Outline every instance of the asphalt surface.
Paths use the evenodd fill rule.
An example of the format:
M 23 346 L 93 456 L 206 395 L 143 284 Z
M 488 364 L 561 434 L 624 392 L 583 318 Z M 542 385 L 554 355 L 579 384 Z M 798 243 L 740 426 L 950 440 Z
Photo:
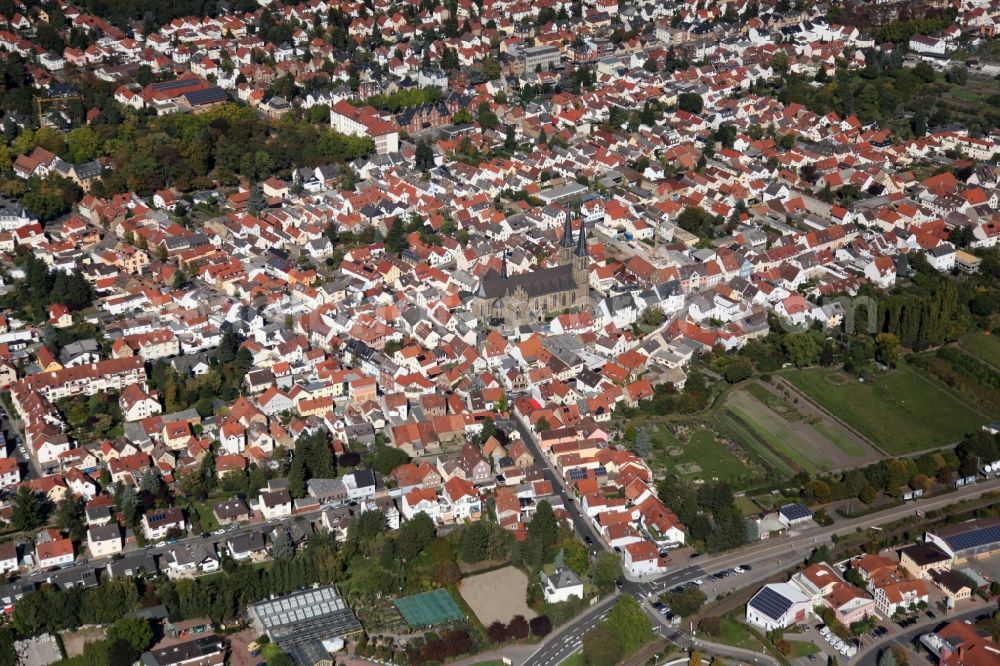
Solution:
M 162 546 L 154 544 L 143 548 L 132 548 L 122 553 L 127 556 L 143 553 L 157 557 L 161 572 L 165 565 L 163 556 L 175 548 L 186 544 L 199 543 L 213 544 L 220 555 L 226 545 L 227 541 L 238 536 L 255 532 L 265 534 L 282 525 L 288 527 L 299 518 L 313 520 L 319 517 L 321 510 L 300 514 L 280 521 L 268 522 L 258 522 L 240 525 L 221 534 L 206 533 L 206 536 L 199 535 L 182 538 L 173 543 L 164 542 Z M 44 582 L 59 572 L 89 568 L 94 570 L 106 568 L 108 564 L 114 561 L 114 556 L 89 560 L 80 558 L 70 566 L 64 567 L 57 572 L 39 570 L 15 580 L 29 580 L 36 583 Z
M 939 496 L 919 500 L 856 518 L 836 518 L 833 525 L 824 527 L 811 523 L 796 528 L 790 536 L 775 538 L 711 557 L 703 557 L 654 579 L 639 581 L 622 580 L 621 593 L 633 594 L 652 619 L 659 635 L 687 650 L 695 645 L 705 652 L 753 663 L 776 663 L 767 656 L 698 639 L 669 624 L 651 605 L 656 598 L 674 587 L 699 581 L 705 593 L 725 594 L 729 586 L 743 588 L 764 580 L 802 561 L 819 545 L 829 542 L 832 537 L 852 533 L 858 529 L 895 521 L 921 511 L 925 512 L 1000 489 L 1000 479 L 991 479 Z M 546 639 L 532 656 L 524 662 L 524 666 L 556 666 L 581 647 L 583 635 L 602 620 L 618 594 L 589 609 Z M 551 467 L 539 449 L 533 434 L 519 416 L 516 421 L 519 432 L 533 455 L 541 464 L 545 476 L 562 495 L 570 511 L 575 530 L 583 538 L 590 537 L 594 548 L 609 550 L 591 524 L 568 499 L 572 497 L 559 475 Z M 749 564 L 753 568 L 740 575 L 712 583 L 706 580 L 709 573 L 730 569 L 741 564 Z M 871 663 L 861 662 L 865 666 L 875 666 L 875 657 L 882 645 L 890 642 L 885 640 L 871 649 Z M 927 631 L 930 627 L 918 625 L 912 633 L 916 636 Z
M 586 542 L 588 538 L 592 542 L 587 546 L 592 550 L 610 550 L 610 547 L 606 544 L 588 519 L 582 515 L 573 495 L 565 484 L 561 476 L 552 469 L 547 458 L 540 450 L 533 434 L 523 421 L 520 416 L 515 416 L 515 422 L 522 439 L 531 453 L 542 469 L 545 480 L 550 482 L 554 490 L 559 493 L 563 500 L 565 506 L 571 517 L 575 531 Z
M 882 650 L 897 645 L 912 651 L 912 643 L 922 635 L 933 631 L 944 625 L 953 621 L 973 621 L 982 615 L 991 615 L 991 608 L 984 608 L 980 608 L 944 618 L 938 618 L 934 620 L 925 620 L 911 628 L 897 634 L 892 635 L 889 639 L 883 640 L 873 644 L 869 644 L 861 654 L 859 660 L 855 666 L 877 666 L 877 659 Z

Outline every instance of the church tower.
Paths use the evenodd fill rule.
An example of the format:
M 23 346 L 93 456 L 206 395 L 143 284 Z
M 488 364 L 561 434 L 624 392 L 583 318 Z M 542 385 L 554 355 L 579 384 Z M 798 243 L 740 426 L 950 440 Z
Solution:
M 564 224 L 562 236 L 559 244 L 558 255 L 558 265 L 564 265 L 570 264 L 573 260 L 574 244 L 572 228 L 571 216 L 567 214 Z
M 589 251 L 587 245 L 585 224 L 581 221 L 576 247 L 573 253 L 573 277 L 578 291 L 577 296 L 577 300 L 586 304 L 586 299 L 589 292 L 589 268 L 590 262 Z

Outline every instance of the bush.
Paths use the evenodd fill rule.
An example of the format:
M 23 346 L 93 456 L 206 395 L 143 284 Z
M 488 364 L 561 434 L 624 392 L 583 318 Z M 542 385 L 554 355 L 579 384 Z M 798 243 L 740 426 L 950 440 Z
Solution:
M 721 635 L 721 622 L 720 618 L 716 616 L 703 618 L 700 622 L 698 626 L 701 631 L 710 636 L 715 637 Z
M 551 633 L 552 627 L 552 621 L 545 615 L 538 615 L 530 621 L 530 629 L 533 636 L 541 638 Z

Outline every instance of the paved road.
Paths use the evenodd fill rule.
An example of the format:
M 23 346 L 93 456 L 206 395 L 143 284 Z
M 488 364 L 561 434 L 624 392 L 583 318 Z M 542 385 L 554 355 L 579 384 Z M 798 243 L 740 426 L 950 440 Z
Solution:
M 316 520 L 319 516 L 322 510 L 298 514 L 282 521 L 266 522 L 255 522 L 237 526 L 220 535 L 212 534 L 185 537 L 172 544 L 165 543 L 161 546 L 151 545 L 144 548 L 134 548 L 123 553 L 126 556 L 143 553 L 158 557 L 158 564 L 162 570 L 165 564 L 163 556 L 175 548 L 191 543 L 200 543 L 213 544 L 220 554 L 225 547 L 227 541 L 238 536 L 254 532 L 266 533 L 281 525 L 290 526 L 297 518 L 301 517 L 307 520 Z M 107 557 L 90 560 L 83 562 L 79 560 L 73 565 L 61 570 L 102 569 L 115 559 Z M 18 579 L 39 583 L 44 582 L 57 573 L 44 570 L 37 570 Z
M 776 573 L 802 561 L 817 545 L 827 542 L 834 535 L 842 535 L 855 532 L 857 528 L 888 523 L 914 514 L 917 510 L 928 511 L 1000 489 L 1000 479 L 986 481 L 940 496 L 920 500 L 857 518 L 840 519 L 828 528 L 815 525 L 798 529 L 792 536 L 776 538 L 712 557 L 699 558 L 696 562 L 672 571 L 657 579 L 646 581 L 624 581 L 623 591 L 636 597 L 654 620 L 660 634 L 681 647 L 689 648 L 696 644 L 701 651 L 751 663 L 775 663 L 766 656 L 692 638 L 683 632 L 667 626 L 665 619 L 650 606 L 650 601 L 675 586 L 702 579 L 710 572 L 731 568 L 740 564 L 752 564 L 752 570 L 714 584 L 720 595 L 726 592 L 726 587 L 744 587 L 769 578 Z M 529 659 L 524 662 L 524 666 L 555 666 L 579 649 L 583 636 L 605 616 L 613 597 L 587 611 L 548 638 Z M 548 479 L 565 494 L 565 489 L 558 475 L 549 468 L 547 460 L 538 450 L 532 434 L 518 418 L 518 429 L 538 460 L 542 461 Z M 590 534 L 596 545 L 606 548 L 587 521 L 577 514 L 573 516 L 575 529 L 582 535 Z M 711 584 L 704 580 L 703 587 L 708 594 Z
M 561 496 L 567 509 L 571 516 L 574 528 L 579 536 L 585 541 L 591 540 L 591 550 L 610 550 L 588 519 L 581 514 L 579 507 L 562 479 L 562 475 L 554 471 L 550 465 L 548 458 L 542 454 L 534 435 L 519 415 L 515 415 L 515 423 L 520 434 L 535 460 L 540 464 L 544 477 Z

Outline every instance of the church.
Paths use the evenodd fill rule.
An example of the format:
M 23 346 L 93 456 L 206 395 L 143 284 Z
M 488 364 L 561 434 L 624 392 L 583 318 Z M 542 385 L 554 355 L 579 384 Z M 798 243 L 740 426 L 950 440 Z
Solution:
M 589 308 L 589 255 L 584 225 L 582 223 L 575 243 L 570 221 L 567 217 L 559 245 L 557 266 L 513 275 L 508 274 L 505 259 L 499 272 L 492 268 L 483 276 L 473 301 L 473 312 L 478 319 L 492 326 L 512 328 L 534 322 L 543 322 L 547 316 L 554 316 L 568 310 L 585 310 Z

